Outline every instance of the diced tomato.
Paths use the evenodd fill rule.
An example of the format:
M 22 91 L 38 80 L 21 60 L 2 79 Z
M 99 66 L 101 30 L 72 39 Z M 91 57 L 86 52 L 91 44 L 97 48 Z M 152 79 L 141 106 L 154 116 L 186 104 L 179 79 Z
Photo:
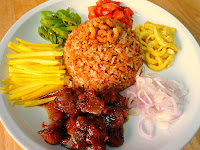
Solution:
M 102 7 L 101 6 L 97 6 L 96 9 L 96 13 L 97 17 L 102 16 L 103 15 L 102 11 Z
M 113 13 L 113 17 L 112 15 L 113 19 L 115 19 L 119 20 L 125 18 L 125 16 L 123 12 L 118 10 L 117 10 Z
M 111 13 L 107 10 L 103 10 L 102 13 L 103 16 L 111 15 Z
M 108 14 L 103 17 L 110 18 L 112 19 L 112 14 Z
M 120 6 L 121 2 L 113 1 L 110 2 L 113 3 L 119 6 Z
M 132 30 L 133 20 L 129 20 L 129 23 L 127 24 Z
M 89 12 L 95 12 L 96 8 L 96 6 L 89 6 L 88 8 Z
M 100 0 L 96 2 L 97 7 L 98 6 L 103 4 L 110 3 L 112 1 L 110 0 Z
M 89 12 L 88 17 L 90 19 L 96 18 L 96 15 L 91 15 Z
M 130 8 L 126 7 L 125 7 L 123 11 L 126 16 L 132 16 L 134 14 L 132 10 Z
M 134 14 L 132 10 L 128 7 L 126 7 L 120 6 L 121 2 L 109 0 L 100 0 L 96 2 L 96 6 L 94 6 L 88 7 L 89 12 L 88 17 L 90 19 L 102 16 L 109 18 L 115 19 L 120 21 L 126 24 L 130 27 L 132 28 L 133 21 L 132 16 Z
M 109 3 L 112 1 L 110 0 L 99 0 L 102 1 L 102 4 Z
M 130 23 L 129 22 L 129 19 L 127 17 L 123 17 L 125 18 L 118 20 L 126 24 Z
M 106 9 L 111 13 L 119 8 L 119 6 L 115 4 L 109 3 L 105 3 L 107 4 L 103 4 L 102 7 L 102 8 Z
M 101 4 L 100 0 L 99 2 L 98 0 L 96 3 L 97 6 L 100 6 Z
M 88 10 L 89 12 L 88 17 L 89 19 L 96 18 L 97 17 L 95 12 L 96 10 L 96 6 L 90 6 L 89 8 L 88 6 Z
M 126 15 L 126 17 L 120 20 L 118 20 L 126 24 L 131 28 L 132 28 L 133 20 L 128 18 Z

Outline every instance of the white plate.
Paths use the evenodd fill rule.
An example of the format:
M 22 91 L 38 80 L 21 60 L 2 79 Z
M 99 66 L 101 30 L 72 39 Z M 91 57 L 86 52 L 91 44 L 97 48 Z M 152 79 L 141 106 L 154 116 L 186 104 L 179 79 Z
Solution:
M 125 131 L 125 142 L 119 149 L 129 150 L 133 149 L 138 150 L 155 150 L 159 149 L 166 150 L 180 149 L 185 146 L 195 134 L 199 128 L 200 122 L 200 94 L 199 90 L 200 80 L 199 81 L 200 73 L 199 69 L 200 67 L 200 50 L 198 44 L 188 30 L 175 18 L 167 12 L 154 4 L 147 1 L 127 0 L 122 4 L 129 7 L 134 11 L 134 27 L 138 24 L 142 24 L 147 21 L 149 21 L 175 27 L 177 30 L 175 34 L 175 43 L 180 47 L 181 51 L 177 54 L 173 63 L 170 68 L 159 73 L 162 76 L 167 78 L 176 80 L 184 85 L 188 88 L 189 93 L 186 97 L 187 104 L 184 107 L 183 115 L 169 131 L 163 131 L 156 129 L 154 132 L 154 136 L 152 140 L 146 140 L 138 133 L 138 124 L 141 118 L 135 117 L 130 117 L 129 121 L 124 125 Z M 38 150 L 45 149 L 66 149 L 60 145 L 56 146 L 47 144 L 41 136 L 37 132 L 42 129 L 41 125 L 43 121 L 48 124 L 48 117 L 46 111 L 42 108 L 38 107 L 30 108 L 25 108 L 22 106 L 16 106 L 13 108 L 11 103 L 7 99 L 7 95 L 0 94 L 0 112 L 1 120 L 5 127 L 15 140 L 25 149 L 34 149 Z M 8 70 L 6 54 L 12 52 L 7 47 L 9 41 L 16 42 L 15 38 L 17 37 L 30 42 L 42 43 L 47 42 L 38 35 L 37 30 L 40 25 L 40 10 L 49 10 L 56 11 L 59 9 L 65 9 L 70 6 L 74 12 L 75 11 L 81 15 L 83 21 L 87 20 L 88 10 L 87 11 L 88 6 L 94 5 L 95 1 L 87 0 L 81 1 L 83 0 L 63 0 L 61 1 L 49 1 L 42 4 L 30 11 L 17 21 L 4 37 L 0 46 L 0 57 L 1 61 L 0 68 L 0 80 L 5 79 L 8 75 Z M 151 72 L 148 68 L 147 72 Z

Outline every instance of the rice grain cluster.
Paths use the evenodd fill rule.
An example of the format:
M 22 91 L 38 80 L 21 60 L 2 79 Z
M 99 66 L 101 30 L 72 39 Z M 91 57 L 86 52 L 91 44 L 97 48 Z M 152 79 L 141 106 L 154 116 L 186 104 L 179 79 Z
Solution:
M 142 58 L 141 47 L 136 35 L 134 31 L 132 30 L 125 24 L 113 19 L 102 17 L 89 20 L 81 24 L 75 29 L 72 32 L 69 36 L 66 42 L 64 49 L 64 62 L 68 72 L 71 77 L 72 77 L 73 83 L 76 87 L 82 87 L 88 90 L 95 90 L 100 91 L 106 89 L 113 88 L 117 89 L 122 90 L 132 85 L 135 81 L 135 77 L 138 70 L 142 65 Z

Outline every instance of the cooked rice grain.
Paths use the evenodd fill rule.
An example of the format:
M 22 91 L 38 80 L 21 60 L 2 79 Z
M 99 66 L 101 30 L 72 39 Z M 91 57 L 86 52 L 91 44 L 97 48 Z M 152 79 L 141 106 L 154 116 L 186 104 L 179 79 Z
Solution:
M 138 40 L 134 31 L 130 29 L 127 25 L 116 20 L 102 17 L 89 20 L 81 24 L 75 29 L 72 32 L 69 36 L 66 42 L 64 50 L 64 62 L 69 74 L 72 78 L 74 85 L 78 87 L 83 87 L 88 90 L 100 90 L 112 88 L 116 88 L 122 90 L 132 85 L 135 81 L 135 77 L 138 70 L 142 64 L 142 57 L 140 44 Z

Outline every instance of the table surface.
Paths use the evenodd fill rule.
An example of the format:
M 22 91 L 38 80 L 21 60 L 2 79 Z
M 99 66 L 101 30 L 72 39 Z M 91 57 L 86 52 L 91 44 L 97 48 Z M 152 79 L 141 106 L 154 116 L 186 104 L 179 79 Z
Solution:
M 197 41 L 200 46 L 200 0 L 149 0 L 152 2 L 158 5 L 166 10 L 176 17 L 177 19 L 185 25 L 192 34 Z M 46 1 L 47 0 L 28 0 L 30 1 L 24 0 L 1 0 L 0 11 L 0 42 L 4 36 L 11 26 L 22 16 L 27 12 L 38 5 Z M 0 124 L 0 149 L 3 150 L 22 150 L 22 149 L 13 139 L 8 133 L 5 129 L 1 123 Z M 200 129 L 196 134 L 191 140 L 182 150 L 200 150 Z

